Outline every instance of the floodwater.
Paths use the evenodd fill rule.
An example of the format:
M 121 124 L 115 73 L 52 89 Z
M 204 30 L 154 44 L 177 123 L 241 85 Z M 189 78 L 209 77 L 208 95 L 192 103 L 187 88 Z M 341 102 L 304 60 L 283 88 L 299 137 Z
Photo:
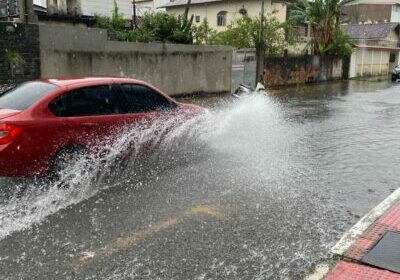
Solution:
M 400 144 L 400 86 L 394 83 L 342 82 L 273 91 L 267 97 L 259 96 L 238 100 L 225 96 L 183 99 L 208 107 L 211 113 L 177 126 L 167 136 L 153 142 L 152 154 L 132 156 L 126 170 L 117 172 L 112 167 L 116 154 L 124 148 L 129 139 L 135 139 L 137 147 L 160 134 L 155 132 L 177 121 L 173 120 L 142 129 L 124 130 L 115 142 L 108 143 L 110 152 L 102 162 L 84 172 L 86 166 L 79 163 L 65 171 L 59 182 L 52 183 L 22 179 L 0 179 L 0 279 L 302 279 L 318 263 L 329 257 L 329 249 L 351 225 L 399 186 Z

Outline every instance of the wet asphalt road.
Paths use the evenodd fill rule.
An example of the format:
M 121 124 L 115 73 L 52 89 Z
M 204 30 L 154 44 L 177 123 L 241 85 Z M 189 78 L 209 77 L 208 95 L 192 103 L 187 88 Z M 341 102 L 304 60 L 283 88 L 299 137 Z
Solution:
M 328 84 L 275 91 L 268 97 L 233 102 L 229 97 L 213 97 L 184 100 L 208 106 L 213 114 L 183 134 L 192 139 L 170 150 L 167 145 L 157 155 L 137 162 L 123 174 L 94 186 L 82 185 L 76 190 L 29 191 L 20 199 L 12 195 L 13 188 L 24 185 L 33 188 L 32 182 L 1 179 L 0 183 L 6 191 L 0 198 L 0 279 L 300 279 L 313 269 L 314 265 L 327 257 L 328 250 L 352 224 L 399 185 L 398 167 L 400 158 L 400 86 L 384 83 L 351 82 Z

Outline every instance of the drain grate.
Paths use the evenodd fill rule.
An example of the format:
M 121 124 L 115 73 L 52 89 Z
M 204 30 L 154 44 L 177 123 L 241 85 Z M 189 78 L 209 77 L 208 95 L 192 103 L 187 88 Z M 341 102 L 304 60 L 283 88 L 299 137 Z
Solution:
M 362 262 L 381 268 L 387 269 L 396 272 L 400 273 L 400 233 L 398 232 L 388 231 L 374 247 L 362 258 Z

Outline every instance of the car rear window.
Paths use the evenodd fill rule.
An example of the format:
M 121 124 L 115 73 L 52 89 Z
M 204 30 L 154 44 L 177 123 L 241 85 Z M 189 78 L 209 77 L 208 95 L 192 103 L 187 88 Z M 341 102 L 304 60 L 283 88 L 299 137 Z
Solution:
M 28 82 L 14 88 L 6 92 L 0 96 L 0 108 L 18 110 L 24 110 L 26 109 L 45 95 L 50 92 L 58 88 L 56 85 L 44 82 L 34 81 L 36 82 Z

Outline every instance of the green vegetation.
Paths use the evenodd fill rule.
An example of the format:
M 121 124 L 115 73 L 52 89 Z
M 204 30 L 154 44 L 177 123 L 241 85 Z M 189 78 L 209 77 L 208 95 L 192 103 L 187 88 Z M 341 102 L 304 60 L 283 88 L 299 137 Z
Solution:
M 355 0 L 317 0 L 313 1 L 305 0 L 295 0 L 288 3 L 290 20 L 295 24 L 302 23 L 300 24 L 308 23 L 311 27 L 312 36 L 311 45 L 312 54 L 323 55 L 332 55 L 349 56 L 352 51 L 352 39 L 344 33 L 340 28 L 340 18 L 342 14 L 341 12 L 344 5 Z
M 217 44 L 230 45 L 239 48 L 255 48 L 259 39 L 260 29 L 260 18 L 251 18 L 247 16 L 243 16 L 243 17 L 229 25 L 227 27 L 226 31 L 217 33 L 212 41 Z M 295 41 L 296 34 L 291 24 L 279 22 L 277 18 L 271 15 L 264 18 L 264 34 L 263 38 L 265 47 L 265 53 L 268 55 L 281 55 L 286 47 Z
M 21 54 L 20 54 L 17 52 L 10 50 L 6 50 L 5 54 L 5 58 L 7 62 L 11 65 L 15 65 L 16 67 L 20 67 L 24 65 L 25 63 L 25 61 Z
M 193 17 L 188 18 L 188 8 L 183 15 L 176 16 L 168 14 L 164 12 L 150 13 L 145 14 L 141 19 L 139 28 L 131 29 L 127 28 L 126 22 L 122 13 L 120 13 L 115 1 L 114 3 L 115 7 L 111 18 L 97 16 L 96 18 L 98 27 L 108 29 L 112 38 L 117 40 L 137 42 L 153 42 L 174 43 L 189 44 L 193 43 L 192 25 Z
M 199 26 L 193 25 L 193 15 L 188 18 L 189 7 L 187 6 L 183 15 L 177 16 L 163 12 L 151 13 L 147 13 L 140 19 L 140 23 L 138 27 L 133 29 L 129 28 L 123 16 L 114 1 L 115 6 L 111 18 L 97 16 L 97 27 L 108 29 L 111 38 L 116 40 L 136 42 L 159 42 L 168 43 L 222 45 L 228 45 L 240 48 L 255 48 L 260 32 L 260 19 L 244 16 L 227 26 L 226 31 L 218 32 L 210 27 L 209 23 L 205 18 Z M 294 42 L 295 34 L 293 27 L 290 23 L 281 23 L 275 16 L 271 15 L 264 19 L 264 42 L 266 55 L 281 55 L 286 47 L 290 44 Z
M 194 43 L 197 44 L 205 44 L 209 45 L 216 44 L 217 31 L 211 28 L 206 18 L 205 18 L 199 26 L 193 26 L 192 28 Z

